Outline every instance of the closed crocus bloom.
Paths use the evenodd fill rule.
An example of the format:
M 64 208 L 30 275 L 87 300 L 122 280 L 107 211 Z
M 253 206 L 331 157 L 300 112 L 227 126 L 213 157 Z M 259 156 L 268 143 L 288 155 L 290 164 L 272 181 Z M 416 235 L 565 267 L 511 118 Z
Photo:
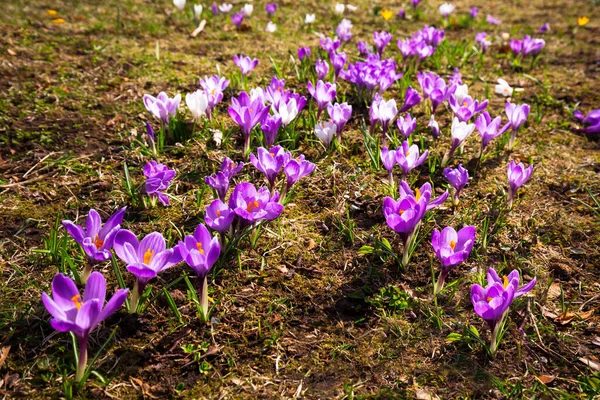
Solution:
M 333 122 L 329 121 L 323 121 L 315 124 L 315 135 L 323 142 L 326 147 L 329 147 L 332 141 L 335 136 L 337 127 Z
M 453 95 L 457 103 L 460 104 L 465 100 L 465 98 L 469 97 L 468 90 L 468 86 L 465 84 L 458 84 L 455 91 Z
M 509 149 L 513 148 L 516 141 L 517 133 L 520 128 L 526 121 L 530 112 L 530 106 L 526 104 L 518 105 L 513 103 L 507 102 L 505 106 L 505 112 L 511 125 L 512 131 L 511 137 L 509 143 Z
M 305 24 L 310 24 L 314 23 L 316 19 L 315 14 L 306 14 L 305 17 Z
M 87 345 L 90 334 L 101 322 L 105 320 L 123 305 L 126 300 L 128 289 L 118 289 L 105 305 L 106 293 L 106 284 L 104 276 L 99 272 L 93 272 L 87 281 L 84 294 L 82 298 L 76 285 L 70 278 L 62 274 L 57 274 L 52 281 L 52 297 L 43 292 L 42 297 L 43 304 L 52 317 L 50 323 L 53 328 L 61 332 L 72 332 L 78 339 L 79 352 L 76 379 L 80 383 L 87 367 Z
M 482 141 L 481 149 L 479 154 L 481 155 L 490 142 L 495 138 L 502 134 L 510 127 L 510 123 L 508 123 L 502 127 L 500 127 L 501 123 L 501 117 L 499 116 L 492 120 L 488 112 L 486 111 L 479 115 L 475 122 L 475 126 L 480 134 Z
M 265 31 L 271 33 L 275 32 L 277 28 L 277 26 L 274 22 L 270 21 L 269 21 L 266 26 Z
M 220 171 L 210 176 L 204 178 L 205 183 L 210 187 L 215 190 L 219 198 L 224 202 L 228 190 L 231 179 L 240 172 L 244 165 L 243 162 L 236 163 L 226 156 L 222 163 Z
M 271 220 L 277 218 L 283 210 L 283 205 L 278 203 L 280 195 L 277 191 L 271 196 L 269 189 L 264 186 L 257 191 L 255 187 L 250 183 L 246 182 L 242 182 L 236 186 L 230 197 L 229 206 L 234 210 L 235 214 L 247 224 L 251 224 L 263 220 Z
M 431 115 L 430 120 L 428 124 L 428 126 L 430 129 L 433 137 L 436 139 L 439 137 L 440 132 L 439 128 L 439 124 L 437 122 L 434 117 L 434 115 Z
M 62 223 L 69 234 L 83 249 L 88 259 L 88 264 L 80 278 L 84 283 L 91 272 L 92 265 L 99 261 L 104 261 L 110 259 L 114 238 L 120 228 L 120 225 L 124 217 L 126 206 L 115 212 L 106 222 L 103 226 L 101 217 L 96 210 L 90 208 L 86 221 L 85 228 L 68 220 L 63 220 Z
M 295 158 L 291 158 L 286 164 L 284 168 L 284 172 L 287 178 L 285 190 L 286 192 L 297 182 L 302 178 L 312 173 L 316 166 L 315 164 L 306 160 L 304 155 L 301 155 Z M 280 197 L 283 201 L 285 193 Z
M 578 110 L 574 111 L 573 116 L 580 122 L 584 125 L 584 128 L 575 130 L 578 132 L 589 134 L 600 134 L 600 109 L 589 112 L 587 116 L 584 116 L 582 112 Z
M 452 139 L 452 143 L 451 148 L 448 153 L 445 154 L 443 159 L 440 166 L 445 167 L 457 148 L 472 134 L 475 128 L 475 124 L 468 124 L 465 122 L 459 122 L 459 118 L 454 117 L 451 129 Z
M 169 204 L 169 198 L 165 193 L 175 175 L 175 170 L 171 170 L 165 165 L 152 160 L 144 166 L 143 173 L 146 179 L 144 186 L 145 193 L 149 195 L 155 205 L 156 198 L 165 206 Z
M 542 33 L 546 33 L 550 31 L 550 26 L 548 22 L 546 22 L 541 26 L 539 27 L 538 32 Z
M 319 119 L 321 113 L 328 103 L 332 102 L 335 98 L 336 94 L 336 83 L 323 82 L 322 80 L 318 80 L 316 86 L 313 86 L 312 82 L 308 81 L 308 90 L 311 95 L 317 103 L 318 107 L 317 119 Z
M 398 165 L 397 164 L 396 150 L 391 150 L 391 151 L 386 147 L 384 145 L 380 151 L 380 157 L 382 164 L 387 171 L 391 174 L 393 170 L 394 166 Z
M 237 29 L 241 29 L 240 28 L 245 16 L 243 9 L 242 11 L 236 13 L 230 14 L 230 18 L 232 22 L 237 28 Z M 242 70 L 242 74 L 247 74 L 243 72 L 245 70 L 236 62 L 236 63 Z
M 266 3 L 265 9 L 269 17 L 273 17 L 275 13 L 277 8 L 277 4 L 275 3 L 268 3 L 267 5 Z
M 311 51 L 310 47 L 299 47 L 298 50 L 298 56 L 300 60 L 304 60 L 303 59 L 310 56 L 311 55 Z
M 194 14 L 196 19 L 199 19 L 203 11 L 203 6 L 199 4 L 193 6 L 194 8 Z
M 513 271 L 502 279 L 498 275 L 491 267 L 487 275 L 487 285 L 485 288 L 477 284 L 473 285 L 471 291 L 471 300 L 476 314 L 486 321 L 492 333 L 491 335 L 490 352 L 493 358 L 496 352 L 498 343 L 498 335 L 502 322 L 506 315 L 507 311 L 515 298 L 520 296 L 533 289 L 536 281 L 535 279 L 523 287 L 519 289 L 520 279 L 517 271 Z
M 512 204 L 514 196 L 518 188 L 519 188 L 529 180 L 533 171 L 533 164 L 526 168 L 523 163 L 515 163 L 515 161 L 511 161 L 508 165 L 507 172 L 509 184 L 509 189 L 507 199 L 509 208 L 512 208 Z
M 481 51 L 485 53 L 486 50 L 490 47 L 492 43 L 487 33 L 485 32 L 481 32 L 477 34 L 476 34 L 475 38 L 476 42 L 480 45 Z
M 286 102 L 281 102 L 278 107 L 273 106 L 271 107 L 275 115 L 280 116 L 283 126 L 287 126 L 294 119 L 295 119 L 299 112 L 299 108 L 297 102 L 295 98 L 291 98 Z
M 390 42 L 392 38 L 392 34 L 389 33 L 384 31 L 379 32 L 375 31 L 373 34 L 374 43 L 379 55 L 381 56 L 384 50 L 388 45 Z
M 253 59 L 247 56 L 238 55 L 234 55 L 234 61 L 236 65 L 240 68 L 242 75 L 246 75 L 250 72 L 256 67 L 258 63 L 258 59 L 257 58 Z
M 198 277 L 202 280 L 202 284 L 199 295 L 201 310 L 201 321 L 205 323 L 208 319 L 208 295 L 207 276 L 210 270 L 216 262 L 220 254 L 220 245 L 217 237 L 212 237 L 207 228 L 200 223 L 192 235 L 187 235 L 184 240 L 179 242 L 178 247 L 183 259 L 194 271 Z
M 178 94 L 173 98 L 169 98 L 165 92 L 160 92 L 157 97 L 146 94 L 143 97 L 143 101 L 146 108 L 149 111 L 158 119 L 164 122 L 162 123 L 168 124 L 170 116 L 175 116 L 182 96 Z
M 397 163 L 402 169 L 404 178 L 407 178 L 411 171 L 415 168 L 423 163 L 426 159 L 428 155 L 428 151 L 423 152 L 423 154 L 419 156 L 419 147 L 415 144 L 409 146 L 408 142 L 404 141 L 400 147 L 396 150 Z
M 525 36 L 522 42 L 522 49 L 521 51 L 524 56 L 531 55 L 534 57 L 538 55 L 541 51 L 545 45 L 545 41 L 542 39 L 531 38 L 529 35 L 525 35 Z
M 267 116 L 261 125 L 261 129 L 264 135 L 265 145 L 268 148 L 272 147 L 276 140 L 279 129 L 281 125 L 282 121 L 280 117 L 276 116 L 267 115 Z
M 510 47 L 513 52 L 515 56 L 521 53 L 522 52 L 523 42 L 520 40 L 511 39 L 509 43 L 510 45 Z
M 398 128 L 406 140 L 407 140 L 414 131 L 416 127 L 416 118 L 412 118 L 410 114 L 405 117 L 399 116 L 396 121 Z
M 409 86 L 405 94 L 403 106 L 398 110 L 399 113 L 403 113 L 408 111 L 414 106 L 418 104 L 422 99 L 418 91 Z
M 181 11 L 183 11 L 185 7 L 186 1 L 187 0 L 173 0 L 173 4 Z
M 244 136 L 244 154 L 248 154 L 250 143 L 250 133 L 254 127 L 265 119 L 269 111 L 269 107 L 267 107 L 262 103 L 262 99 L 256 99 L 252 102 L 249 95 L 245 92 L 242 92 L 237 99 L 232 97 L 232 105 L 227 109 L 230 116 L 240 127 Z
M 207 225 L 212 229 L 224 235 L 229 230 L 236 214 L 230 208 L 229 206 L 219 199 L 215 199 L 206 209 L 204 220 Z
M 285 164 L 289 161 L 290 157 L 289 153 L 284 150 L 281 146 L 273 146 L 270 150 L 260 147 L 257 150 L 257 156 L 250 154 L 250 162 L 260 171 L 266 176 L 269 183 L 270 188 L 273 188 L 275 180 Z
M 206 93 L 208 97 L 208 103 L 207 114 L 210 119 L 212 111 L 216 105 L 222 100 L 224 90 L 226 89 L 230 82 L 224 78 L 218 76 L 218 75 L 214 75 L 209 77 L 205 75 L 205 78 L 199 78 L 199 83 Z
M 167 249 L 165 239 L 160 233 L 156 232 L 151 233 L 139 241 L 135 235 L 129 230 L 120 230 L 116 236 L 114 244 L 114 250 L 118 257 L 127 264 L 127 270 L 137 278 L 132 293 L 130 304 L 130 312 L 135 313 L 137 310 L 140 296 L 148 282 L 155 277 L 161 272 L 180 262 L 181 256 L 177 247 L 171 249 Z
M 455 7 L 453 4 L 448 3 L 444 3 L 439 6 L 439 11 L 443 18 L 447 19 L 452 12 L 454 11 Z
M 442 270 L 434 288 L 434 295 L 440 292 L 443 288 L 447 275 L 452 268 L 466 261 L 473 247 L 475 238 L 476 230 L 474 226 L 466 226 L 457 232 L 451 227 L 444 228 L 441 232 L 436 229 L 433 231 L 431 243 L 436 254 L 441 264 Z
M 197 90 L 196 92 L 186 95 L 186 103 L 192 114 L 198 123 L 199 121 L 200 123 L 201 117 L 205 115 L 208 108 L 208 97 L 205 91 L 201 90 Z
M 372 119 L 380 122 L 382 126 L 383 134 L 384 146 L 386 141 L 386 135 L 389 124 L 394 118 L 397 113 L 397 108 L 395 100 L 393 99 L 386 101 L 382 99 L 374 100 L 373 104 L 371 105 L 371 109 L 373 118 Z
M 330 52 L 330 60 L 333 66 L 334 70 L 334 75 L 335 79 L 337 79 L 344 67 L 347 61 L 347 55 L 343 52 L 338 53 L 334 52 Z
M 326 78 L 328 74 L 329 70 L 329 64 L 325 61 L 324 61 L 320 59 L 316 61 L 315 68 L 317 73 L 318 79 L 322 80 Z
M 327 111 L 332 121 L 336 126 L 336 131 L 339 143 L 341 140 L 341 134 L 344 127 L 351 117 L 352 113 L 352 106 L 347 103 L 337 103 L 333 104 L 329 103 L 327 106 Z
M 335 6 L 334 10 L 336 14 L 343 14 L 345 9 L 345 5 L 342 3 L 336 3 Z
M 336 30 L 337 37 L 338 37 L 340 41 L 345 42 L 349 41 L 352 37 L 352 33 L 351 30 L 353 26 L 351 22 L 347 19 L 343 19 L 339 24 Z
M 455 190 L 453 203 L 456 205 L 459 203 L 459 196 L 460 192 L 466 185 L 468 181 L 469 177 L 468 170 L 463 167 L 460 163 L 456 169 L 449 168 L 445 168 L 443 174 L 446 179 Z
M 245 15 L 249 17 L 253 12 L 254 7 L 253 4 L 248 3 L 243 6 L 242 10 Z

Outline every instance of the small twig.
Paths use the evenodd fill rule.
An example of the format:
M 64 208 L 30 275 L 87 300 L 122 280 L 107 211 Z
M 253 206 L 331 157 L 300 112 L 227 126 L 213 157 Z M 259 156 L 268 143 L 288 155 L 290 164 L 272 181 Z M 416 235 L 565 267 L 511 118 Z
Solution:
M 7 189 L 24 185 L 35 182 L 40 181 L 46 178 L 46 176 L 39 176 L 25 181 L 17 182 L 9 184 L 0 185 L 0 188 Z
M 49 157 L 52 155 L 56 154 L 55 152 L 51 152 L 49 153 L 41 159 L 33 166 L 23 175 L 23 178 L 26 178 L 28 174 L 29 174 L 39 165 Z

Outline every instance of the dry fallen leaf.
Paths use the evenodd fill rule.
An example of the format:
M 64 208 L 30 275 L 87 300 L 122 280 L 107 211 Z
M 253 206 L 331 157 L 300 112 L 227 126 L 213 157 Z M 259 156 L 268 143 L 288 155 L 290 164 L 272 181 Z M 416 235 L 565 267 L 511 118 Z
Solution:
M 584 357 L 580 357 L 578 360 L 596 371 L 600 371 L 600 365 L 598 362 L 590 360 Z
M 17 54 L 14 50 L 10 49 L 7 49 L 7 52 L 12 56 L 16 56 Z
M 547 295 L 547 299 L 554 299 L 559 297 L 561 293 L 561 288 L 560 284 L 556 283 L 552 283 L 548 290 Z
M 439 399 L 438 395 L 432 394 L 421 388 L 416 388 L 415 391 L 415 398 L 419 400 L 439 400 Z
M 556 378 L 555 376 L 547 375 L 541 375 L 536 378 L 540 381 L 540 382 L 546 385 L 550 383 Z
M 594 313 L 594 309 L 586 312 L 566 312 L 553 319 L 554 321 L 560 323 L 561 325 L 565 325 L 575 320 L 586 320 L 590 318 Z
M 10 350 L 11 346 L 3 346 L 0 352 L 0 368 L 3 366 L 6 360 Z
M 195 37 L 204 30 L 204 28 L 206 24 L 206 20 L 202 20 L 197 28 L 191 33 L 191 37 Z

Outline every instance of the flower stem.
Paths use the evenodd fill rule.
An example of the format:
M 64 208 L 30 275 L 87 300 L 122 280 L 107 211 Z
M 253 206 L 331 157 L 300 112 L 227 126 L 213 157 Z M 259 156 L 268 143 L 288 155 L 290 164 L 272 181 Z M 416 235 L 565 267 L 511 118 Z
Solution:
M 78 362 L 76 374 L 76 381 L 81 383 L 84 376 L 87 365 L 87 337 L 85 338 L 79 338 L 79 349 Z
M 130 307 L 129 311 L 132 315 L 136 313 L 138 308 L 140 296 L 140 292 L 139 294 L 140 289 L 139 280 L 136 279 L 134 286 L 132 292 L 131 290 Z
M 434 295 L 436 295 L 443 289 L 448 271 L 444 269 L 441 270 L 439 277 L 435 284 L 434 289 Z
M 205 323 L 208 322 L 208 293 L 207 276 L 204 276 L 201 286 L 200 293 L 200 316 L 201 322 Z
M 80 276 L 81 285 L 82 284 L 86 284 L 87 281 L 90 275 L 93 271 L 94 264 L 95 264 L 93 260 L 89 259 L 88 259 L 86 264 Z
M 492 359 L 495 358 L 495 354 L 497 350 L 498 340 L 498 334 L 502 325 L 502 319 L 498 321 L 497 320 L 492 330 L 490 348 L 490 354 Z

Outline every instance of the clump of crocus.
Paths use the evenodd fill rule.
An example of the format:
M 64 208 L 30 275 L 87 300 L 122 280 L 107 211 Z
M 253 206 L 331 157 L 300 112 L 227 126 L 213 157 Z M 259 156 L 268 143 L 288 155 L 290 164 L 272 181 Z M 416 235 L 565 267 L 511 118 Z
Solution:
M 526 121 L 530 112 L 530 106 L 526 104 L 518 105 L 513 103 L 507 102 L 505 106 L 505 112 L 509 120 L 512 131 L 509 143 L 509 149 L 513 148 L 516 141 L 517 133 L 521 127 Z
M 533 171 L 533 164 L 526 168 L 523 163 L 515 163 L 515 161 L 511 161 L 508 165 L 507 170 L 508 179 L 509 183 L 509 189 L 507 197 L 508 209 L 512 208 L 513 199 L 516 192 L 518 188 L 519 188 L 529 180 Z
M 218 172 L 212 175 L 205 177 L 205 183 L 215 191 L 219 199 L 224 202 L 229 188 L 231 179 L 241 171 L 245 163 L 241 162 L 235 163 L 229 157 L 225 157 Z
M 156 205 L 157 198 L 164 206 L 169 205 L 169 198 L 165 193 L 169 186 L 175 174 L 175 170 L 171 170 L 165 165 L 152 160 L 144 166 L 143 173 L 146 178 L 145 187 L 145 191 L 150 197 L 152 206 Z
M 90 208 L 86 221 L 85 229 L 69 220 L 63 220 L 62 223 L 69 234 L 82 248 L 86 255 L 87 263 L 80 277 L 82 283 L 86 282 L 93 268 L 96 263 L 110 259 L 115 235 L 118 232 L 126 210 L 126 206 L 115 212 L 106 222 L 103 227 L 101 218 L 96 210 Z
M 468 170 L 461 165 L 460 163 L 456 169 L 450 168 L 445 168 L 443 174 L 446 179 L 455 190 L 453 198 L 453 204 L 456 206 L 459 202 L 459 196 L 460 192 L 466 185 L 468 181 L 469 177 Z
M 208 106 L 206 110 L 209 120 L 212 116 L 212 112 L 215 107 L 223 98 L 223 92 L 228 86 L 230 82 L 224 78 L 217 75 L 207 76 L 203 79 L 199 77 L 199 83 L 207 95 L 208 101 Z
M 208 291 L 207 276 L 211 269 L 218 259 L 221 250 L 218 237 L 212 236 L 208 230 L 203 224 L 199 224 L 192 235 L 187 235 L 183 241 L 179 241 L 178 248 L 182 258 L 194 271 L 201 282 L 200 294 L 199 298 L 200 304 L 199 308 L 201 322 L 208 322 Z
M 508 310 L 514 299 L 519 297 L 532 290 L 536 283 L 535 278 L 523 287 L 519 288 L 520 278 L 518 271 L 514 270 L 507 276 L 505 276 L 501 279 L 493 268 L 489 268 L 487 275 L 487 285 L 485 288 L 477 284 L 473 285 L 471 291 L 471 299 L 475 313 L 481 317 L 489 326 L 491 333 L 489 352 L 493 359 L 502 335 L 501 333 Z
M 431 72 L 422 73 L 418 72 L 417 78 L 422 89 L 423 93 L 425 99 L 429 98 L 431 102 L 431 112 L 434 114 L 439 105 L 445 101 L 455 92 L 456 88 L 455 84 L 448 86 L 444 80 L 444 79 Z
M 320 44 L 321 48 L 327 52 L 328 54 L 337 51 L 341 44 L 339 40 L 335 40 L 329 37 L 325 37 L 320 39 Z
M 148 94 L 144 94 L 143 101 L 146 108 L 154 117 L 162 121 L 164 125 L 169 125 L 170 116 L 175 116 L 182 96 L 178 93 L 174 98 L 169 98 L 165 92 L 160 92 L 157 97 Z
M 454 116 L 451 129 L 452 140 L 451 149 L 444 156 L 441 163 L 441 167 L 445 167 L 453 155 L 457 148 L 459 148 L 470 135 L 471 135 L 475 128 L 475 124 L 468 124 L 465 122 L 459 122 L 458 118 Z
M 328 104 L 334 100 L 336 95 L 336 83 L 323 82 L 322 80 L 318 80 L 316 85 L 314 85 L 309 80 L 308 85 L 308 90 L 310 94 L 315 100 L 318 106 L 317 119 L 319 119 L 322 112 Z
M 600 133 L 600 109 L 597 109 L 590 112 L 585 117 L 578 109 L 572 114 L 578 121 L 584 125 L 584 128 L 580 129 L 577 129 L 577 132 L 588 134 L 596 134 Z
M 241 128 L 244 138 L 244 155 L 248 154 L 250 147 L 251 136 L 250 135 L 253 128 L 265 119 L 269 111 L 269 107 L 265 106 L 261 98 L 257 98 L 253 100 L 250 97 L 246 92 L 241 92 L 238 98 L 231 98 L 232 105 L 227 109 L 230 116 Z
M 253 59 L 247 56 L 239 55 L 234 55 L 233 59 L 234 59 L 235 64 L 239 67 L 242 74 L 242 75 L 246 75 L 250 73 L 257 65 L 258 64 L 258 60 L 257 58 Z
M 126 301 L 128 289 L 119 289 L 105 305 L 106 291 L 106 284 L 104 276 L 99 272 L 93 272 L 87 280 L 83 300 L 75 283 L 68 277 L 62 274 L 57 274 L 52 281 L 52 297 L 43 292 L 42 300 L 46 308 L 53 318 L 49 321 L 53 328 L 61 332 L 71 332 L 78 338 L 78 362 L 76 376 L 76 381 L 81 382 L 85 374 L 88 356 L 87 351 L 88 340 L 91 333 L 99 324 L 115 312 Z
M 237 185 L 230 196 L 229 202 L 229 206 L 240 219 L 240 227 L 248 226 L 264 220 L 272 220 L 278 217 L 283 210 L 283 206 L 279 202 L 280 196 L 278 190 L 271 195 L 270 191 L 266 186 L 256 190 L 255 186 L 248 182 L 242 182 Z
M 137 278 L 132 291 L 129 305 L 131 313 L 136 313 L 138 308 L 140 297 L 149 281 L 154 278 L 161 272 L 181 261 L 181 256 L 178 248 L 167 249 L 164 237 L 159 232 L 153 232 L 149 234 L 140 241 L 131 231 L 122 229 L 118 233 L 115 238 L 114 245 L 115 252 L 119 258 L 127 264 L 126 269 Z
M 434 285 L 434 295 L 438 293 L 443 289 L 447 275 L 452 268 L 466 261 L 473 247 L 475 238 L 476 230 L 475 226 L 466 226 L 457 232 L 451 227 L 446 227 L 441 232 L 435 228 L 432 235 L 431 243 L 436 254 L 441 264 L 442 269 L 438 278 Z
M 327 111 L 330 117 L 332 122 L 336 125 L 336 131 L 338 143 L 341 143 L 341 134 L 346 124 L 351 117 L 352 113 L 352 106 L 347 103 L 334 103 L 336 104 L 329 103 L 327 106 Z
M 250 162 L 260 171 L 265 175 L 269 183 L 270 190 L 273 191 L 275 180 L 283 168 L 287 163 L 291 157 L 290 153 L 286 152 L 284 148 L 280 146 L 273 146 L 270 150 L 260 147 L 257 150 L 257 156 L 250 154 Z

